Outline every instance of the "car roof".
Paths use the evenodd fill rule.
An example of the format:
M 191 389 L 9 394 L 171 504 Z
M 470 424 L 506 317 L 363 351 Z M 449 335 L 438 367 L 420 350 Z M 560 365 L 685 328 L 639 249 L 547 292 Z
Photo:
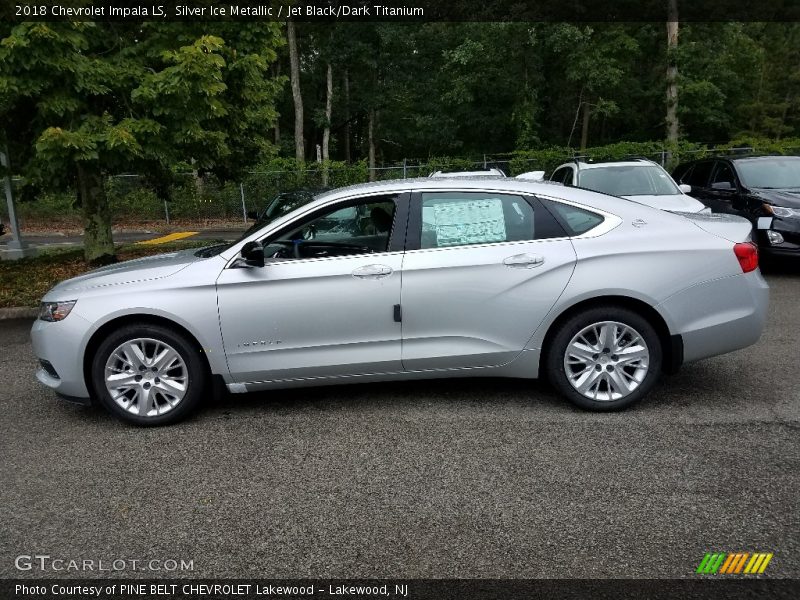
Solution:
M 456 171 L 448 172 L 439 170 L 431 173 L 429 177 L 434 178 L 460 178 L 481 177 L 502 178 L 507 176 L 499 169 L 493 168 L 483 170 L 465 171 Z
M 622 160 L 620 161 L 590 162 L 585 162 L 581 161 L 578 163 L 581 170 L 602 168 L 607 167 L 651 167 L 658 164 L 648 160 Z
M 770 154 L 748 154 L 746 155 L 712 155 L 685 161 L 680 163 L 678 167 L 704 162 L 716 160 L 725 161 L 733 163 L 738 162 L 755 161 L 759 161 L 767 159 L 800 159 L 800 156 L 794 155 Z
M 800 156 L 792 155 L 747 155 L 749 156 L 723 157 L 714 157 L 717 158 L 725 158 L 732 161 L 736 162 L 753 161 L 761 161 L 767 159 L 800 159 Z
M 618 212 L 637 204 L 625 199 L 575 187 L 555 185 L 551 182 L 511 178 L 474 177 L 442 178 L 421 177 L 417 178 L 390 180 L 358 184 L 330 191 L 320 195 L 308 206 L 326 204 L 332 200 L 353 196 L 369 195 L 375 193 L 396 193 L 410 191 L 439 191 L 456 190 L 495 191 L 540 196 L 576 202 L 611 212 Z
M 668 213 L 637 202 L 576 187 L 558 185 L 548 182 L 511 178 L 473 177 L 440 178 L 420 177 L 379 181 L 358 184 L 336 189 L 321 194 L 301 208 L 305 212 L 310 212 L 340 200 L 356 199 L 360 197 L 381 194 L 394 194 L 419 191 L 483 191 L 534 196 L 585 206 L 589 210 L 594 209 L 611 214 L 623 219 L 648 218 L 669 218 Z M 279 228 L 287 221 L 294 219 L 294 211 L 271 222 L 270 227 Z M 234 245 L 219 255 L 227 259 L 233 256 Z M 242 238 L 242 242 L 256 237 L 259 233 L 254 231 L 249 238 Z

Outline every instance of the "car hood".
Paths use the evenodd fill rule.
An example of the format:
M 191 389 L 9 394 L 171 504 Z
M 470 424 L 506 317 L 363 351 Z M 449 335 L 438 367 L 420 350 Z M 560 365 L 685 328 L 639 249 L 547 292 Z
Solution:
M 800 208 L 800 190 L 791 190 L 785 189 L 781 190 L 775 189 L 762 189 L 753 189 L 753 191 L 756 195 L 771 204 L 789 208 Z
M 194 254 L 198 249 L 190 249 L 175 252 L 146 257 L 113 264 L 93 270 L 83 275 L 66 280 L 56 285 L 47 295 L 48 297 L 59 292 L 79 290 L 160 279 L 175 274 L 190 264 L 201 259 Z
M 623 196 L 623 198 L 653 207 L 659 209 L 674 212 L 683 212 L 692 213 L 699 212 L 705 208 L 705 205 L 690 196 L 683 194 L 675 194 L 671 195 L 645 195 Z

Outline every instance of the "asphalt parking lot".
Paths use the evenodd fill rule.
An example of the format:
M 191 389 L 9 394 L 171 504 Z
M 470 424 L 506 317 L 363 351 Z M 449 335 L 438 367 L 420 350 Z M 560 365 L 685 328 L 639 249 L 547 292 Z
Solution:
M 523 578 L 554 577 L 691 577 L 706 551 L 774 552 L 766 577 L 800 577 L 800 269 L 785 266 L 767 276 L 772 292 L 768 330 L 756 347 L 684 367 L 680 374 L 665 379 L 645 403 L 620 414 L 583 413 L 562 402 L 545 384 L 495 379 L 332 387 L 232 397 L 214 403 L 189 422 L 167 428 L 143 430 L 125 426 L 104 413 L 58 401 L 32 378 L 35 366 L 28 339 L 29 321 L 0 321 L 0 578 L 60 575 L 14 569 L 15 556 L 36 553 L 69 559 L 193 559 L 194 570 L 179 575 L 199 577 L 448 577 Z

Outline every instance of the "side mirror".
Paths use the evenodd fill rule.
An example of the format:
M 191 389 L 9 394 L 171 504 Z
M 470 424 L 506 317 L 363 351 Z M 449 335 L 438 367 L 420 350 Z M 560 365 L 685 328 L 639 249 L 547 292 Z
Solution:
M 247 214 L 247 218 L 252 220 L 257 221 L 259 217 L 259 215 L 257 211 L 247 211 L 246 216 Z
M 264 267 L 265 262 L 263 246 L 258 241 L 250 241 L 243 246 L 240 253 L 246 265 L 256 267 Z
M 680 191 L 684 193 L 684 194 L 688 194 L 690 193 L 692 189 L 691 185 L 685 184 L 680 184 L 679 187 Z
M 732 183 L 728 181 L 724 181 L 720 182 L 716 182 L 711 184 L 712 189 L 726 191 L 730 191 L 734 189 L 734 187 Z

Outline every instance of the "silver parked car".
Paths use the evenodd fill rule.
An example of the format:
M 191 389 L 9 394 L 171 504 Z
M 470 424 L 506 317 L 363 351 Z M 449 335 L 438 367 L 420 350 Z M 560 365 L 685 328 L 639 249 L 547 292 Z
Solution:
M 41 363 L 37 379 L 70 399 L 95 398 L 116 416 L 141 426 L 176 422 L 196 408 L 217 378 L 233 393 L 293 386 L 444 377 L 498 376 L 530 378 L 546 375 L 561 395 L 587 410 L 611 410 L 625 407 L 647 395 L 662 372 L 674 371 L 680 364 L 746 347 L 758 339 L 764 327 L 768 295 L 748 221 L 731 215 L 678 215 L 591 191 L 515 179 L 462 179 L 427 178 L 367 184 L 326 192 L 229 245 L 183 251 L 111 265 L 60 283 L 46 294 L 32 332 L 33 348 Z M 340 213 L 350 216 L 343 228 Z

